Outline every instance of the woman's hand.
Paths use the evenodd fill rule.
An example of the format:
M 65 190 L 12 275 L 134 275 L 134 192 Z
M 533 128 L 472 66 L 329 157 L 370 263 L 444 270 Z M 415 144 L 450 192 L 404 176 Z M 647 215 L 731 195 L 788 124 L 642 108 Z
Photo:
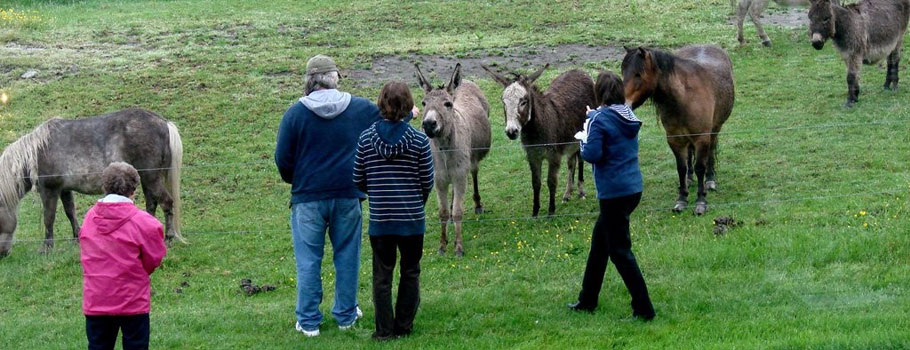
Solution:
M 417 117 L 419 114 L 419 108 L 415 105 L 414 105 L 411 111 L 413 117 Z
M 590 106 L 586 105 L 586 115 L 593 111 L 595 111 L 591 109 Z

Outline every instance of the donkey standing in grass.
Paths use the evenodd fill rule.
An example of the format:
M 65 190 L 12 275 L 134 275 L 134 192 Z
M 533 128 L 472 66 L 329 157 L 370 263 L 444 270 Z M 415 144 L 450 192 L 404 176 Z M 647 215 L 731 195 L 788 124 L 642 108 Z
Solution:
M 652 99 L 665 130 L 668 143 L 675 157 L 679 181 L 678 198 L 673 210 L 681 213 L 688 205 L 688 189 L 693 168 L 698 181 L 695 215 L 703 215 L 707 210 L 706 189 L 716 190 L 715 168 L 718 139 L 722 126 L 731 114 L 734 103 L 734 85 L 731 62 L 726 52 L 716 46 L 696 45 L 681 48 L 673 54 L 659 50 L 642 48 L 628 48 L 622 63 L 622 67 L 626 104 L 636 109 L 648 99 Z
M 745 41 L 743 33 L 743 25 L 746 15 L 750 17 L 756 28 L 764 46 L 771 47 L 771 41 L 765 32 L 760 20 L 762 14 L 767 8 L 769 0 L 730 0 L 731 6 L 735 9 L 736 19 L 736 24 L 738 32 L 737 38 L 741 46 L 744 45 Z M 780 6 L 791 7 L 809 6 L 809 0 L 774 0 Z
M 520 133 L 522 144 L 526 153 L 532 176 L 533 198 L 533 216 L 538 216 L 540 207 L 541 167 L 544 159 L 548 160 L 548 180 L 549 199 L 548 216 L 555 214 L 555 195 L 562 155 L 568 155 L 567 165 L 569 174 L 566 190 L 563 199 L 564 203 L 570 199 L 574 188 L 574 175 L 577 165 L 578 175 L 578 197 L 584 199 L 583 180 L 583 161 L 579 153 L 579 145 L 573 135 L 582 129 L 586 116 L 586 106 L 595 106 L 593 79 L 583 71 L 576 69 L 565 72 L 554 79 L 547 90 L 542 93 L 534 83 L 549 66 L 548 64 L 529 76 L 511 72 L 512 79 L 492 71 L 488 66 L 482 66 L 495 80 L 505 87 L 502 97 L 506 120 L 505 132 L 509 138 L 515 140 Z
M 473 178 L 475 213 L 479 214 L 483 213 L 478 184 L 478 172 L 479 162 L 488 154 L 491 144 L 491 129 L 489 119 L 489 104 L 480 88 L 475 83 L 461 79 L 461 64 L 456 64 L 453 74 L 446 85 L 434 88 L 424 76 L 418 65 L 415 65 L 419 82 L 426 92 L 423 102 L 424 110 L 422 125 L 426 135 L 430 138 L 435 170 L 435 184 L 441 228 L 439 254 L 444 254 L 447 246 L 447 225 L 450 218 L 454 221 L 455 231 L 455 254 L 459 257 L 463 257 L 462 226 L 464 199 L 468 170 Z M 448 200 L 448 185 L 454 185 L 453 198 L 450 206 Z
M 73 120 L 51 119 L 8 146 L 0 156 L 0 257 L 9 254 L 16 225 L 19 202 L 33 187 L 39 192 L 44 210 L 45 240 L 43 250 L 47 251 L 54 246 L 53 229 L 58 199 L 62 201 L 65 213 L 71 224 L 74 237 L 78 236 L 79 226 L 75 213 L 73 191 L 88 194 L 102 194 L 101 173 L 110 163 L 120 161 L 129 163 L 139 170 L 147 211 L 153 215 L 160 203 L 166 215 L 167 239 L 184 240 L 179 232 L 180 198 L 179 194 L 180 174 L 183 153 L 180 135 L 174 124 L 146 110 L 134 108 L 92 118 Z
M 847 65 L 847 75 L 848 95 L 845 107 L 852 107 L 858 99 L 859 91 L 859 76 L 862 64 L 875 65 L 887 56 L 888 67 L 884 89 L 896 91 L 898 87 L 898 73 L 902 43 L 910 17 L 910 0 L 862 0 L 858 3 L 845 6 L 834 3 L 830 0 L 813 0 L 809 11 L 811 44 L 817 51 L 822 49 L 829 37 Z

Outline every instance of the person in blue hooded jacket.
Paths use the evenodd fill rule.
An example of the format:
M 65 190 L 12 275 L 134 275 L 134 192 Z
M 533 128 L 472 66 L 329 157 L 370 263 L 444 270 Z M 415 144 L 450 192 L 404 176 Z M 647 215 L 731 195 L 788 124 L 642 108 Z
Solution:
M 362 313 L 357 301 L 362 225 L 361 202 L 366 196 L 352 183 L 352 172 L 357 142 L 361 133 L 380 119 L 379 108 L 368 100 L 338 90 L 339 73 L 334 61 L 326 55 L 316 55 L 306 63 L 306 93 L 286 111 L 279 126 L 275 152 L 275 163 L 283 180 L 291 185 L 291 230 L 297 270 L 296 330 L 308 337 L 318 336 L 322 317 L 319 307 L 323 296 L 321 269 L 326 231 L 332 244 L 335 273 L 335 294 L 332 314 L 341 330 L 350 329 Z
M 384 340 L 410 334 L 420 300 L 419 279 L 425 229 L 425 204 L 434 184 L 434 166 L 429 141 L 426 135 L 410 126 L 406 119 L 413 106 L 413 99 L 407 85 L 402 82 L 389 82 L 381 89 L 378 102 L 384 120 L 377 122 L 361 134 L 358 146 L 353 175 L 356 185 L 369 196 L 369 236 L 373 254 L 373 297 L 375 309 L 375 327 L 374 340 Z M 393 311 L 392 298 L 392 284 L 397 252 L 400 252 L 400 275 L 397 300 Z
M 595 84 L 595 98 L 599 107 L 595 110 L 588 109 L 587 119 L 584 130 L 576 136 L 581 140 L 581 154 L 583 159 L 593 165 L 595 181 L 600 212 L 592 233 L 591 246 L 582 283 L 582 289 L 576 302 L 568 305 L 571 310 L 593 312 L 597 306 L 608 260 L 612 260 L 630 294 L 633 316 L 646 320 L 654 319 L 655 314 L 643 277 L 631 248 L 629 224 L 631 214 L 639 204 L 643 189 L 642 177 L 638 157 L 638 135 L 642 124 L 629 107 L 625 106 L 622 80 L 612 72 L 604 72 L 599 75 Z

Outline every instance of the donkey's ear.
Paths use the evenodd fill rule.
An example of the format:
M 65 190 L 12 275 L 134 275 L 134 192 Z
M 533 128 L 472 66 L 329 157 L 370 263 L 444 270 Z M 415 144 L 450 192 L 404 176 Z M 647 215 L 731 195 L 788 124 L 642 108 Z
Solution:
M 415 66 L 420 86 L 427 92 L 433 91 L 432 90 L 432 86 L 426 79 L 420 69 L 418 64 L 415 63 Z
M 461 64 L 457 63 L 454 70 L 453 74 L 450 79 L 450 80 L 446 86 L 446 89 L 450 95 L 460 86 L 462 78 L 461 77 Z
M 510 85 L 512 82 L 504 76 L 498 73 L 494 72 L 491 68 L 487 66 L 482 64 L 481 67 L 496 81 L 505 87 L 506 86 Z
M 532 83 L 538 79 L 545 70 L 549 68 L 550 64 L 546 63 L 544 66 L 534 73 L 530 75 L 526 78 L 529 83 Z

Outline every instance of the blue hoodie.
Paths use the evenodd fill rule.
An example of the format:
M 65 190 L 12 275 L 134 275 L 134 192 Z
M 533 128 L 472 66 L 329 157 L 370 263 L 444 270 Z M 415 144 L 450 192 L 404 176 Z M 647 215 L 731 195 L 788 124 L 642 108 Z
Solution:
M 598 199 L 607 199 L 621 197 L 643 192 L 643 185 L 638 156 L 639 147 L 638 142 L 638 135 L 642 123 L 634 114 L 630 108 L 624 105 L 613 105 L 608 107 L 602 106 L 587 115 L 589 125 L 587 141 L 581 144 L 581 155 L 584 160 L 593 164 L 594 174 Z
M 365 198 L 365 194 L 358 190 L 352 180 L 352 172 L 356 147 L 360 134 L 381 118 L 378 107 L 368 100 L 332 89 L 315 91 L 302 98 L 285 112 L 278 131 L 275 153 L 275 162 L 283 180 L 292 185 L 291 194 L 291 204 L 337 198 Z
M 370 236 L 395 235 L 421 235 L 425 233 L 425 215 L 424 206 L 434 183 L 434 172 L 433 161 L 428 138 L 405 122 L 391 122 L 384 120 L 373 125 L 360 136 L 353 174 L 354 181 L 361 190 L 369 193 L 369 232 Z

